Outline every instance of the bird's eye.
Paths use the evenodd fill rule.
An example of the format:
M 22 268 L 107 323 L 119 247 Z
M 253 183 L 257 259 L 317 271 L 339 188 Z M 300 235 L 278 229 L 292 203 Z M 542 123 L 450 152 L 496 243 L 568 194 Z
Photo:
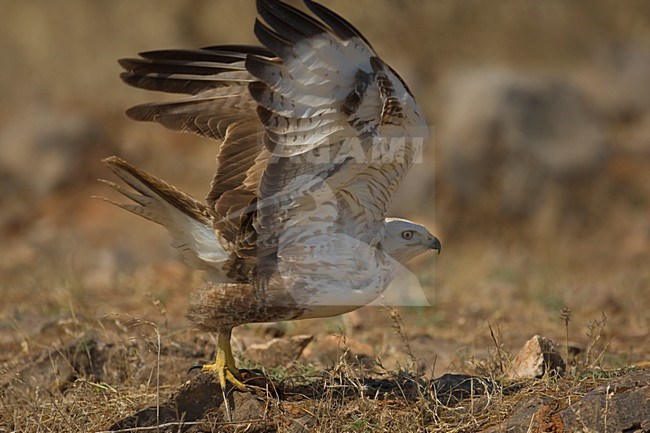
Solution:
M 403 239 L 409 240 L 413 238 L 414 233 L 413 231 L 407 230 L 408 231 L 403 231 L 401 235 Z

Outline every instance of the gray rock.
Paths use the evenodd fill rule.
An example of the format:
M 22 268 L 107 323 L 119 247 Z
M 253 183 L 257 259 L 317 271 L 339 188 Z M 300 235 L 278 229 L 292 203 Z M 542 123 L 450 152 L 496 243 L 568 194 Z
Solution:
M 481 199 L 497 205 L 498 210 L 517 215 L 528 215 L 538 207 L 547 184 L 570 182 L 575 179 L 593 176 L 602 170 L 608 153 L 605 134 L 600 125 L 600 120 L 577 89 L 559 78 L 529 75 L 501 69 L 485 69 L 458 75 L 446 84 L 438 140 L 442 157 L 441 165 L 447 179 L 462 201 L 471 202 L 475 207 Z
M 622 432 L 650 432 L 650 371 L 645 369 L 628 372 L 620 377 L 610 379 L 606 383 L 591 390 L 581 398 L 565 407 L 551 396 L 534 396 L 517 405 L 507 419 L 495 426 L 482 430 L 482 433 L 574 432 L 601 432 L 605 433 Z
M 581 428 L 588 428 L 592 431 L 613 432 L 650 432 L 650 376 L 647 370 L 632 371 L 621 378 L 617 378 L 588 392 L 580 401 L 564 409 L 558 413 L 565 427 L 565 431 L 575 431 Z

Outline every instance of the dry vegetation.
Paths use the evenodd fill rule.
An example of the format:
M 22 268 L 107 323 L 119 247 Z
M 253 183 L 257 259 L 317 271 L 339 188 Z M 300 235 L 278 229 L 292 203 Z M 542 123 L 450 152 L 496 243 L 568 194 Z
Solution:
M 314 335 L 301 357 L 289 366 L 256 365 L 240 357 L 243 366 L 265 368 L 274 386 L 262 381 L 251 398 L 237 394 L 235 404 L 251 411 L 226 414 L 221 406 L 190 427 L 194 431 L 299 431 L 298 422 L 308 431 L 462 432 L 487 430 L 537 402 L 549 408 L 548 421 L 595 388 L 629 377 L 646 384 L 650 345 L 650 90 L 650 11 L 645 1 L 596 1 L 589 8 L 576 2 L 370 1 L 347 2 L 323 1 L 354 22 L 410 84 L 438 132 L 421 165 L 414 170 L 395 207 L 403 215 L 434 227 L 445 248 L 439 257 L 424 257 L 412 266 L 431 305 L 393 309 L 370 307 L 340 318 L 289 323 L 274 327 L 248 326 L 235 330 L 235 349 L 241 352 L 274 336 Z M 253 2 L 212 0 L 79 2 L 70 0 L 42 4 L 8 0 L 0 17 L 0 49 L 9 61 L 0 66 L 0 232 L 0 432 L 101 431 L 147 407 L 163 406 L 187 380 L 200 391 L 204 383 L 186 370 L 197 361 L 213 358 L 213 337 L 195 333 L 184 317 L 189 295 L 203 277 L 183 266 L 162 230 L 90 197 L 108 194 L 94 179 L 107 176 L 98 160 L 115 152 L 201 198 L 213 168 L 214 146 L 189 135 L 175 135 L 153 125 L 135 124 L 122 115 L 123 109 L 152 97 L 120 84 L 116 59 L 149 49 L 252 42 Z M 509 174 L 491 156 L 476 165 L 494 167 L 494 175 L 468 200 L 459 198 L 443 142 L 448 119 L 446 84 L 462 72 L 494 66 L 536 76 L 552 76 L 577 88 L 603 131 L 608 153 L 602 165 L 583 179 L 551 179 L 535 196 L 533 212 L 516 216 L 498 207 L 500 178 Z M 567 375 L 520 383 L 502 379 L 522 343 L 536 333 L 554 340 L 570 361 Z M 486 380 L 458 402 L 431 385 L 446 373 L 475 375 Z M 174 420 L 164 431 L 180 431 Z

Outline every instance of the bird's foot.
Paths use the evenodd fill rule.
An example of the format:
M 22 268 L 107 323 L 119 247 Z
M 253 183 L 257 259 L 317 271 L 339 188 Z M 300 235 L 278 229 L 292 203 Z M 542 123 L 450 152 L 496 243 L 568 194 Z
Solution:
M 201 371 L 208 372 L 216 375 L 222 388 L 222 389 L 226 389 L 227 383 L 229 382 L 238 389 L 242 391 L 248 391 L 248 388 L 241 381 L 238 376 L 240 376 L 239 372 L 236 368 L 233 373 L 225 364 L 220 365 L 216 363 L 214 364 L 209 364 L 202 366 Z
M 219 359 L 213 364 L 195 365 L 188 370 L 200 369 L 203 372 L 207 372 L 216 376 L 222 389 L 225 390 L 228 383 L 229 383 L 241 391 L 249 391 L 245 384 L 242 383 L 240 379 L 240 372 L 235 368 L 233 372 L 226 364 Z
M 241 391 L 249 391 L 248 387 L 242 383 L 240 371 L 237 369 L 230 344 L 231 330 L 219 332 L 215 364 L 198 365 L 191 368 L 190 371 L 196 368 L 200 368 L 204 372 L 208 372 L 216 376 L 223 392 L 226 390 L 228 382 Z

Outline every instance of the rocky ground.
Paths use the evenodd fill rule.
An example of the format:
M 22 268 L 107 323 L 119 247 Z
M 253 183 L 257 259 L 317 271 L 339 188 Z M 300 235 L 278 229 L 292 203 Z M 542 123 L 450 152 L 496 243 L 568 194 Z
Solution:
M 344 343 L 338 345 L 338 359 L 332 367 L 323 369 L 298 361 L 302 352 L 311 342 L 312 336 L 275 337 L 265 344 L 253 345 L 245 352 L 250 368 L 243 372 L 250 393 L 232 389 L 222 390 L 212 374 L 187 374 L 187 367 L 198 359 L 213 356 L 213 343 L 189 333 L 168 335 L 146 322 L 107 320 L 95 329 L 83 329 L 74 324 L 58 325 L 69 335 L 80 334 L 63 345 L 47 347 L 34 357 L 21 356 L 7 365 L 9 373 L 1 376 L 2 402 L 7 411 L 0 420 L 2 431 L 35 431 L 46 425 L 48 431 L 99 431 L 124 432 L 147 431 L 182 432 L 244 431 L 266 432 L 349 431 L 397 431 L 554 432 L 587 431 L 610 432 L 641 432 L 650 430 L 650 368 L 647 364 L 612 370 L 567 367 L 553 343 L 540 337 L 532 338 L 502 373 L 475 375 L 449 373 L 434 377 L 409 370 L 387 370 L 377 362 L 369 362 Z M 252 358 L 283 367 L 265 370 L 263 365 L 250 363 Z M 34 415 L 29 417 L 18 416 L 24 409 Z
M 377 305 L 334 319 L 239 327 L 232 338 L 240 366 L 251 371 L 251 393 L 221 391 L 209 376 L 187 373 L 188 367 L 214 357 L 214 337 L 194 331 L 184 317 L 190 292 L 201 285 L 203 275 L 186 268 L 161 229 L 91 196 L 116 197 L 95 179 L 111 177 L 99 160 L 113 153 L 141 166 L 200 198 L 206 194 L 214 166 L 215 144 L 126 119 L 124 108 L 153 98 L 121 84 L 116 59 L 151 49 L 252 41 L 253 2 L 191 1 L 81 3 L 71 0 L 42 4 L 9 0 L 0 16 L 0 50 L 13 61 L 0 67 L 0 339 L 0 431 L 157 431 L 222 431 L 540 431 L 649 432 L 650 277 L 650 12 L 644 2 L 598 0 L 592 9 L 574 3 L 505 1 L 498 5 L 468 2 L 325 2 L 358 25 L 384 57 L 408 81 L 432 122 L 433 140 L 403 186 L 391 213 L 427 224 L 443 242 L 443 254 L 417 259 Z

